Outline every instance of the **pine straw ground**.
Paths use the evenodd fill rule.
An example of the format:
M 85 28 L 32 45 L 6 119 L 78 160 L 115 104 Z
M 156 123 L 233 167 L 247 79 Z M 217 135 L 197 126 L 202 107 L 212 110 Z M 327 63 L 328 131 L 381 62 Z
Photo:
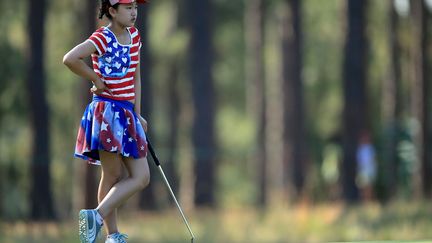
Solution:
M 299 242 L 343 242 L 362 241 L 375 242 L 379 241 L 390 242 L 432 242 L 432 208 L 429 202 L 394 202 L 387 205 L 372 204 L 347 207 L 339 203 L 311 206 L 303 205 L 289 208 L 279 207 L 274 207 L 265 212 L 256 211 L 250 208 L 239 208 L 212 210 L 202 210 L 185 211 L 186 215 L 196 236 L 195 243 L 207 243 L 218 242 L 231 243 Z M 128 234 L 130 243 L 141 243 L 150 242 L 159 243 L 190 242 L 188 231 L 176 209 L 160 212 L 146 212 L 142 213 L 123 211 L 119 222 L 121 230 Z M 74 243 L 78 242 L 76 218 L 59 223 L 30 223 L 20 222 L 10 223 L 4 222 L 0 223 L 0 242 L 10 243 L 51 242 Z M 98 242 L 104 242 L 102 236 Z

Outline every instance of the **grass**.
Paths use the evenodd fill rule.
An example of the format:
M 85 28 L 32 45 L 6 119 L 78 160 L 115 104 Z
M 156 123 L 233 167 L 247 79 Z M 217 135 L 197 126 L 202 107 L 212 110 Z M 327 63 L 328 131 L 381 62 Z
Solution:
M 250 208 L 237 208 L 214 210 L 201 210 L 187 211 L 186 213 L 196 237 L 195 242 L 200 243 L 226 242 L 231 243 L 241 242 L 255 243 L 276 242 L 351 242 L 355 241 L 370 242 L 382 241 L 387 242 L 432 242 L 427 240 L 432 238 L 432 208 L 425 202 L 418 202 L 410 203 L 397 202 L 385 206 L 374 204 L 347 207 L 338 203 L 312 206 L 302 205 L 290 208 L 276 207 L 264 212 L 254 210 Z M 160 213 L 124 211 L 119 221 L 120 229 L 129 235 L 129 243 L 155 242 L 162 243 L 191 242 L 187 229 L 176 210 L 172 209 Z M 0 241 L 7 243 L 42 242 L 46 243 L 57 242 L 78 242 L 76 219 L 58 223 L 26 223 L 22 222 L 12 223 L 0 222 Z

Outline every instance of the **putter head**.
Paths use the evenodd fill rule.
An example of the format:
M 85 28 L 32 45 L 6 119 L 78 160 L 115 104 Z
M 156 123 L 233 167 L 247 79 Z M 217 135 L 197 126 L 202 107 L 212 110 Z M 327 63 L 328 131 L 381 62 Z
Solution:
M 191 243 L 195 242 L 194 241 L 194 238 L 191 238 Z

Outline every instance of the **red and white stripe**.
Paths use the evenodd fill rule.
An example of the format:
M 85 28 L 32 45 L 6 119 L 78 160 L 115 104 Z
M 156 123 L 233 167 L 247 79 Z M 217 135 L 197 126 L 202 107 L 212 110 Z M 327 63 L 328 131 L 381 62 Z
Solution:
M 129 44 L 130 50 L 130 57 L 131 61 L 127 73 L 124 77 L 113 78 L 107 77 L 103 77 L 100 71 L 99 66 L 98 59 L 106 52 L 108 47 L 108 43 L 106 37 L 103 32 L 106 27 L 102 27 L 97 30 L 91 35 L 89 39 L 93 44 L 98 52 L 92 55 L 92 63 L 93 69 L 98 75 L 102 79 L 113 94 L 114 95 L 104 92 L 99 96 L 101 96 L 117 100 L 133 100 L 135 97 L 135 87 L 134 89 L 135 80 L 134 79 L 136 71 L 139 60 L 139 51 L 141 47 L 141 43 L 140 36 L 138 30 L 134 27 L 127 28 L 130 33 L 132 41 L 130 45 Z M 113 39 L 111 43 L 117 41 Z

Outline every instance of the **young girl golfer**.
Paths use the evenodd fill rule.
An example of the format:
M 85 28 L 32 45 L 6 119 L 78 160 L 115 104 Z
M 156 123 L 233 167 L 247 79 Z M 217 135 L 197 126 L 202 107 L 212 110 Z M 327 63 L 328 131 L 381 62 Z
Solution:
M 75 155 L 94 164 L 102 164 L 102 174 L 98 191 L 98 205 L 96 209 L 81 210 L 79 214 L 79 234 L 81 242 L 90 243 L 96 242 L 97 236 L 103 223 L 108 233 L 105 243 L 126 242 L 127 235 L 119 233 L 117 226 L 117 208 L 135 193 L 148 186 L 150 175 L 146 158 L 147 146 L 145 131 L 147 127 L 147 123 L 140 115 L 141 100 L 140 65 L 139 55 L 141 44 L 139 32 L 134 26 L 137 16 L 137 3 L 142 3 L 146 0 L 101 0 L 100 19 L 105 15 L 111 21 L 108 25 L 98 29 L 85 41 L 75 47 L 64 56 L 63 62 L 71 71 L 93 83 L 91 90 L 94 94 L 92 102 L 87 106 L 81 121 L 76 144 Z M 83 59 L 90 55 L 92 59 L 92 68 L 85 64 Z M 123 166 L 127 169 L 129 176 L 123 180 L 121 176 Z

